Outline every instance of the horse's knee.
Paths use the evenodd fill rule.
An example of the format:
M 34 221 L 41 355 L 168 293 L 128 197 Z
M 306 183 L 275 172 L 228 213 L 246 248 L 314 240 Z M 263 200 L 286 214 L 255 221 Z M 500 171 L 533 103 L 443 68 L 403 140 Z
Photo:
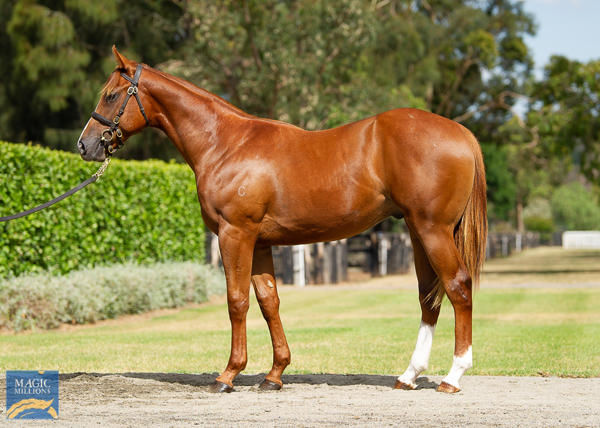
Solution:
M 243 319 L 246 315 L 248 311 L 249 307 L 249 300 L 247 295 L 237 294 L 233 294 L 228 296 L 228 306 L 229 314 L 231 319 Z

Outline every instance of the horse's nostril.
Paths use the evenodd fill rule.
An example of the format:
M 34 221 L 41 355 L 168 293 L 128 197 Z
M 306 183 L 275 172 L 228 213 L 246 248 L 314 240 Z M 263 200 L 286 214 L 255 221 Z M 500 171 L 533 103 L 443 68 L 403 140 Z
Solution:
M 86 152 L 85 146 L 82 140 L 79 140 L 78 145 L 79 150 L 82 155 L 84 155 Z

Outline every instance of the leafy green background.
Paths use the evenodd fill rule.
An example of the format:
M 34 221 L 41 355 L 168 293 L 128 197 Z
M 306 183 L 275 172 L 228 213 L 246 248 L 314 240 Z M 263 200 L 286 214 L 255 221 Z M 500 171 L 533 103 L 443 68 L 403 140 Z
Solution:
M 25 273 L 47 271 L 62 273 L 93 266 L 127 262 L 148 263 L 159 261 L 202 261 L 204 254 L 204 231 L 192 171 L 186 166 L 158 161 L 123 161 L 114 159 L 105 174 L 99 181 L 52 207 L 27 217 L 0 224 L 0 277 L 16 276 Z M 0 216 L 6 216 L 32 207 L 55 197 L 90 177 L 100 165 L 86 163 L 75 155 L 34 146 L 0 142 Z

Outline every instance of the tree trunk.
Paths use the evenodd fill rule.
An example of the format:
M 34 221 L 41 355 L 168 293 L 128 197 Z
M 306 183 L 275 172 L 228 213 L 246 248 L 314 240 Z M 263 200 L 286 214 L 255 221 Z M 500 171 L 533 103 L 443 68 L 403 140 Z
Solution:
M 523 214 L 523 202 L 521 198 L 517 198 L 516 207 L 516 213 L 517 231 L 521 234 L 525 232 L 525 228 Z

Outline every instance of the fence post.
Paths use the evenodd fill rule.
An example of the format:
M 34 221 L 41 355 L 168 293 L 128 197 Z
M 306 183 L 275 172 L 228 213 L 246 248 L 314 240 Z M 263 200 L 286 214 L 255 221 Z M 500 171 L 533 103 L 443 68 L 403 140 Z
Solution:
M 315 263 L 316 267 L 317 265 L 316 272 L 317 272 L 316 277 L 316 282 L 321 284 L 326 282 L 325 279 L 325 255 L 326 251 L 324 242 L 320 242 L 316 244 L 317 252 Z
M 305 252 L 305 268 L 306 272 L 307 284 L 314 284 L 316 283 L 315 279 L 316 275 L 316 265 L 314 256 L 316 251 L 316 244 L 310 244 L 306 245 Z
M 293 247 L 292 251 L 293 255 L 293 281 L 295 285 L 302 287 L 306 286 L 306 274 L 304 253 L 304 249 L 305 245 L 297 245 Z
M 383 232 L 378 232 L 378 244 L 379 242 L 378 248 L 379 258 L 378 256 L 379 262 L 379 275 L 387 275 L 388 269 L 388 259 L 389 241 L 388 237 L 385 236 Z
M 504 257 L 508 256 L 508 236 L 504 235 L 501 236 L 501 240 L 502 256 Z
M 206 231 L 206 239 L 207 243 L 205 246 L 206 251 L 205 258 L 207 263 L 215 267 L 220 267 L 220 254 L 218 236 L 210 231 Z
M 348 264 L 347 254 L 348 250 L 347 245 L 347 241 L 348 240 L 344 239 L 338 242 L 338 251 L 337 255 L 338 271 L 338 282 L 342 281 L 346 281 L 348 278 L 347 272 Z
M 377 276 L 379 273 L 379 262 L 380 258 L 379 251 L 379 233 L 374 233 L 370 233 L 368 240 L 369 245 L 368 249 L 369 259 L 369 269 L 372 276 Z
M 338 256 L 338 242 L 333 240 L 330 244 L 330 250 L 329 254 L 330 262 L 330 283 L 335 283 L 339 282 L 339 272 L 338 268 L 339 268 L 337 261 L 338 259 L 337 254 Z

